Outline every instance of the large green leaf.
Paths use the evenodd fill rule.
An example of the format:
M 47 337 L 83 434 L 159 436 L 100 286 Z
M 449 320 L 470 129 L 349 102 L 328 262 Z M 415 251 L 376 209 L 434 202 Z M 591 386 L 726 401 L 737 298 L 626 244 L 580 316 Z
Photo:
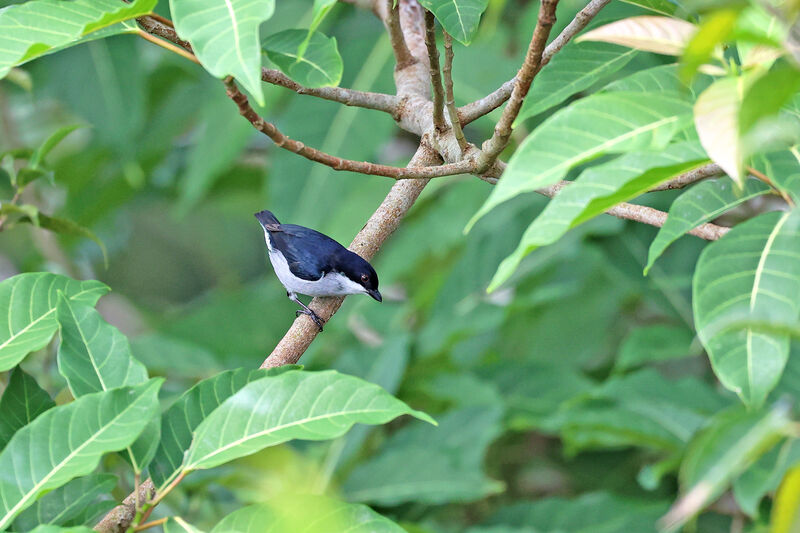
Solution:
M 515 124 L 545 111 L 563 102 L 571 96 L 590 87 L 594 84 L 625 66 L 637 52 L 633 50 L 621 50 L 616 46 L 605 43 L 585 42 L 587 43 L 570 43 L 550 61 L 548 65 L 538 74 L 517 118 Z
M 16 367 L 10 374 L 9 381 L 0 399 L 0 451 L 8 443 L 16 431 L 33 421 L 38 416 L 55 405 L 49 394 L 40 387 L 34 378 L 23 371 L 20 367 Z
M 502 490 L 503 484 L 489 478 L 483 473 L 482 462 L 488 446 L 500 433 L 501 410 L 496 406 L 471 406 L 452 411 L 441 417 L 439 427 L 413 425 L 398 431 L 385 443 L 378 455 L 356 467 L 343 485 L 344 495 L 350 500 L 370 502 L 382 505 L 395 505 L 407 502 L 419 502 L 429 504 L 440 504 L 456 501 L 473 501 Z
M 43 347 L 48 343 L 58 327 L 55 315 L 58 292 L 62 292 L 71 300 L 93 305 L 109 289 L 98 281 L 76 281 L 59 275 L 47 273 L 25 273 L 0 282 L 0 315 L 7 316 L 7 320 L 0 321 L 0 371 L 8 370 L 14 366 L 29 353 Z
M 71 391 L 76 398 L 89 393 L 98 392 L 129 385 L 137 385 L 147 380 L 147 369 L 132 356 L 128 339 L 116 328 L 107 323 L 92 306 L 78 302 L 71 303 L 62 293 L 56 306 L 56 318 L 60 325 L 61 341 L 58 352 L 58 364 L 60 372 L 66 379 Z
M 605 164 L 592 167 L 580 174 L 574 183 L 561 190 L 526 230 L 514 252 L 502 262 L 487 289 L 490 293 L 510 277 L 524 257 L 540 246 L 551 244 L 563 236 L 568 230 L 601 214 L 615 205 L 643 194 L 651 188 L 709 161 L 697 143 L 685 142 L 672 145 L 661 151 L 650 151 L 629 153 Z
M 178 473 L 183 462 L 184 455 L 191 445 L 194 429 L 224 401 L 248 383 L 269 375 L 266 370 L 237 369 L 223 372 L 211 378 L 199 382 L 181 396 L 163 413 L 161 421 L 163 437 L 159 443 L 156 454 L 150 466 L 150 474 L 156 486 L 161 487 Z
M 795 146 L 787 150 L 764 154 L 757 154 L 752 159 L 752 163 L 753 167 L 767 175 L 775 186 L 780 190 L 787 192 L 796 204 L 800 204 L 800 146 Z
M 646 276 L 657 258 L 663 253 L 666 248 L 681 236 L 692 229 L 719 216 L 730 209 L 746 201 L 769 192 L 769 187 L 760 181 L 753 179 L 746 181 L 743 190 L 739 189 L 732 181 L 726 178 L 717 180 L 709 180 L 694 186 L 675 199 L 670 207 L 669 216 L 651 244 L 648 253 L 648 260 L 644 270 Z
M 234 511 L 217 524 L 211 533 L 281 533 L 285 532 L 302 533 L 337 533 L 346 531 L 352 533 L 404 533 L 403 528 L 364 505 L 348 503 L 322 496 L 310 495 L 294 495 L 270 499 L 269 503 L 253 505 Z
M 263 448 L 294 439 L 323 440 L 342 436 L 354 423 L 381 424 L 406 413 L 423 420 L 434 423 L 428 415 L 412 409 L 377 386 L 333 371 L 317 372 L 289 371 L 276 376 L 264 377 L 245 386 L 224 402 L 195 429 L 193 442 L 186 455 L 184 471 L 211 468 L 237 458 L 251 454 Z
M 14 522 L 14 529 L 20 531 L 30 531 L 40 524 L 69 525 L 80 525 L 74 521 L 80 518 L 84 510 L 92 504 L 99 496 L 109 494 L 116 485 L 117 477 L 111 474 L 95 474 L 75 479 L 39 498 L 34 504 L 19 515 Z
M 482 14 L 488 6 L 488 0 L 420 0 L 420 4 L 428 10 L 432 12 L 443 27 L 453 38 L 466 45 L 470 43 L 476 32 Z
M 667 145 L 682 123 L 689 118 L 690 108 L 688 103 L 672 96 L 661 96 L 658 106 L 652 105 L 652 94 L 621 92 L 598 93 L 580 100 L 553 115 L 528 136 L 511 158 L 505 172 L 485 203 L 467 225 L 467 231 L 480 218 L 499 204 L 519 195 L 559 182 L 573 166 L 603 154 L 662 148 Z
M 144 15 L 152 11 L 158 0 L 136 0 L 129 4 L 121 3 L 114 0 L 74 0 L 70 2 L 64 2 L 60 0 L 35 0 L 16 5 L 8 6 L 0 11 L 0 78 L 4 77 L 13 67 L 60 48 L 76 44 L 84 36 L 123 21 Z
M 151 418 L 157 415 L 159 408 L 157 394 L 162 380 L 155 379 L 134 388 L 127 387 L 84 396 L 69 404 L 51 409 L 17 432 L 0 455 L 0 511 L 0 530 L 7 528 L 16 516 L 35 501 L 44 491 L 61 486 L 71 479 L 90 473 L 97 465 L 103 454 L 125 448 L 133 442 Z
M 601 91 L 610 92 L 643 92 L 664 94 L 664 93 L 691 101 L 695 99 L 700 90 L 704 89 L 709 84 L 709 76 L 697 76 L 691 85 L 686 84 L 680 77 L 678 73 L 678 65 L 673 63 L 636 71 L 632 74 L 612 82 L 605 86 Z
M 628 3 L 668 16 L 673 15 L 681 4 L 679 2 L 670 0 L 622 0 Z
M 343 69 L 343 62 L 338 50 L 336 39 L 317 32 L 312 33 L 308 40 L 303 56 L 299 55 L 298 49 L 306 40 L 308 31 L 296 29 L 291 29 L 276 33 L 267 37 L 262 41 L 262 45 L 269 59 L 278 66 L 280 70 L 295 81 L 307 87 L 314 87 L 337 86 L 341 80 Z
M 275 0 L 226 0 L 222 2 L 215 0 L 170 0 L 170 8 L 178 35 L 191 43 L 195 54 L 205 68 L 213 75 L 220 78 L 230 75 L 234 76 L 261 105 L 265 103 L 261 80 L 261 54 L 259 34 L 259 25 L 271 17 L 274 11 Z
M 748 322 L 795 324 L 800 316 L 800 209 L 784 213 L 774 212 L 761 215 L 735 227 L 721 239 L 708 245 L 701 255 L 696 268 L 693 283 L 693 305 L 695 322 L 699 337 L 707 351 L 715 373 L 723 385 L 737 393 L 747 405 L 759 407 L 779 379 L 788 356 L 789 338 L 786 333 L 757 331 Z

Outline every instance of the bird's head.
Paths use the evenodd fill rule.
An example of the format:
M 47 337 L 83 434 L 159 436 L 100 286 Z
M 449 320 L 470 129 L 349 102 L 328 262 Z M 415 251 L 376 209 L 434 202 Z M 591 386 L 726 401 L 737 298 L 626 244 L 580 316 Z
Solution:
M 365 260 L 356 254 L 352 254 L 344 264 L 340 266 L 343 274 L 347 276 L 352 281 L 362 287 L 365 293 L 369 295 L 379 302 L 383 300 L 378 288 L 378 277 L 372 266 Z

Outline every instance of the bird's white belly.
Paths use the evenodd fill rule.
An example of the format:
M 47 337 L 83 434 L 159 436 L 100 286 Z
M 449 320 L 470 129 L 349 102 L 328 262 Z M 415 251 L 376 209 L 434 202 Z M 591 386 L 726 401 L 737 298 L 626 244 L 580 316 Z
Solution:
M 338 272 L 327 273 L 318 280 L 305 280 L 296 276 L 290 271 L 287 261 L 282 253 L 270 248 L 269 258 L 279 280 L 289 292 L 313 296 L 340 296 L 354 294 L 367 293 L 364 288 Z

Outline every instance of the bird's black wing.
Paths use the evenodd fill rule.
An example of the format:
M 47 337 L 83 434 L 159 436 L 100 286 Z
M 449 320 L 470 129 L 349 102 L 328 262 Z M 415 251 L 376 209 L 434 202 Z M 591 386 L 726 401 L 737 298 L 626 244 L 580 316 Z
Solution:
M 277 230 L 271 230 L 267 228 L 270 234 L 273 246 L 283 254 L 287 261 L 290 271 L 299 278 L 310 281 L 319 280 L 324 274 L 332 271 L 340 254 L 347 251 L 343 246 L 326 235 L 305 227 L 291 224 L 279 224 Z

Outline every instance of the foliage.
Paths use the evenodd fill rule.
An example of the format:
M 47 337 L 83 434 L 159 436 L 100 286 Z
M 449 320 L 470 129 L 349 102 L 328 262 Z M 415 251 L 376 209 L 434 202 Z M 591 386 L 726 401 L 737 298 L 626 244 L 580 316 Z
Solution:
M 721 531 L 793 531 L 797 528 L 800 454 L 796 415 L 800 394 L 800 62 L 797 5 L 749 0 L 710 2 L 562 0 L 549 38 L 536 40 L 556 3 L 473 0 L 316 1 L 217 0 L 7 0 L 0 4 L 0 520 L 0 531 L 85 532 L 132 492 L 124 511 L 137 530 L 158 526 L 165 531 L 404 531 L 430 533 Z M 292 325 L 283 345 L 311 335 L 300 365 L 257 369 L 292 323 L 294 307 L 264 261 L 263 236 L 251 214 L 266 207 L 284 221 L 317 228 L 345 244 L 363 226 L 355 251 L 373 254 L 385 302 L 350 297 L 318 337 Z M 493 184 L 450 176 L 391 184 L 378 176 L 405 177 L 410 137 L 420 137 L 420 151 Z M 430 34 L 454 49 L 428 58 L 424 40 L 426 11 Z M 441 87 L 444 124 L 434 124 L 433 114 Z M 451 124 L 461 113 L 466 145 Z M 486 157 L 494 145 L 507 164 Z M 443 82 L 427 70 L 439 62 Z

